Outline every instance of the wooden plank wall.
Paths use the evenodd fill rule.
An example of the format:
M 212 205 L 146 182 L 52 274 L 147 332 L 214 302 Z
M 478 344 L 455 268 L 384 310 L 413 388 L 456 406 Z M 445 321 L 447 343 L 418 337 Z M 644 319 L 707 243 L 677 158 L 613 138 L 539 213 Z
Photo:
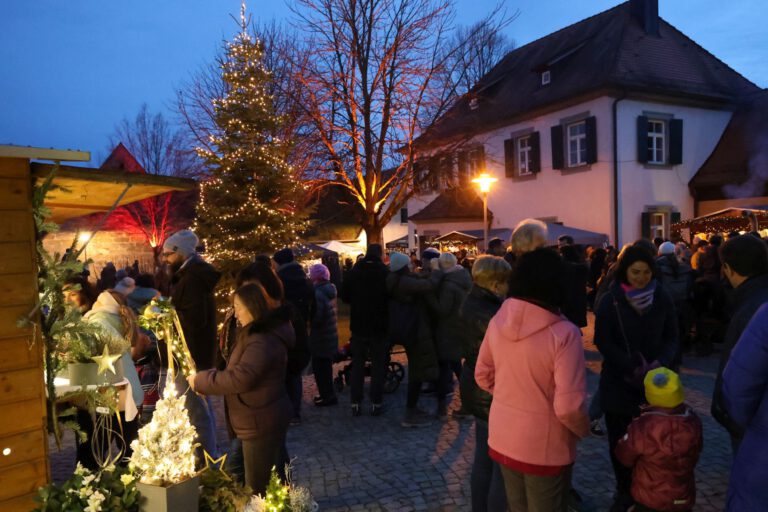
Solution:
M 50 478 L 47 456 L 47 435 L 45 429 L 45 400 L 42 347 L 38 332 L 34 329 L 19 329 L 16 324 L 17 317 L 32 310 L 37 294 L 34 229 L 31 207 L 31 182 L 29 161 L 25 159 L 0 158 L 0 410 L 4 411 L 0 416 L 0 510 L 7 512 L 26 512 L 35 507 L 33 500 L 38 488 L 46 483 Z

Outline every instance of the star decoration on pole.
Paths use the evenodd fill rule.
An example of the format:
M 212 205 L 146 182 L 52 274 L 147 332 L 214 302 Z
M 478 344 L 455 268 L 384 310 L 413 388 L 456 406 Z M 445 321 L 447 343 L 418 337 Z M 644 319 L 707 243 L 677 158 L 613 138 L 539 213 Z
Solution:
M 227 454 L 226 453 L 217 459 L 213 459 L 213 458 L 207 451 L 203 450 L 204 454 L 206 469 L 214 470 L 215 469 L 219 471 L 229 478 L 229 476 L 224 470 L 226 462 Z
M 108 370 L 115 374 L 116 372 L 114 364 L 122 355 L 112 355 L 109 353 L 109 349 L 106 344 L 103 349 L 102 355 L 90 357 L 98 364 L 98 374 L 104 373 Z

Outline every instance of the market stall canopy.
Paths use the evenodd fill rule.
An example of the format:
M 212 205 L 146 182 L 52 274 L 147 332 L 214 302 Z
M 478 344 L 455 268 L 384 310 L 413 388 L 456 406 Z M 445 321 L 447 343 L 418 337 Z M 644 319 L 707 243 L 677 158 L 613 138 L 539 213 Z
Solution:
M 53 183 L 57 188 L 49 193 L 44 203 L 51 211 L 51 220 L 60 223 L 72 218 L 100 212 L 107 212 L 120 197 L 120 206 L 168 192 L 192 190 L 196 187 L 196 182 L 192 179 L 110 170 L 68 166 L 61 165 L 56 172 Z M 55 168 L 55 164 L 36 163 L 30 163 L 32 177 L 39 181 L 46 179 Z
M 390 241 L 385 244 L 387 248 L 402 247 L 408 247 L 408 235 L 405 235 L 401 237 Z
M 683 229 L 689 229 L 691 234 L 700 233 L 727 233 L 733 231 L 751 231 L 754 229 L 753 220 L 757 222 L 759 230 L 768 229 L 768 212 L 761 209 L 739 208 L 727 208 L 709 214 L 694 218 L 684 220 L 671 225 L 671 230 L 677 232 Z
M 573 237 L 575 245 L 587 245 L 600 246 L 604 243 L 608 243 L 608 237 L 604 234 L 571 227 L 551 222 L 546 222 L 548 233 L 548 245 L 552 246 L 557 245 L 557 241 L 560 236 L 567 235 Z M 501 239 L 505 245 L 509 243 L 512 233 L 512 229 L 498 228 L 490 230 L 489 235 L 490 239 L 497 238 Z M 458 233 L 471 237 L 475 240 L 482 240 L 483 236 L 483 230 L 465 230 Z M 440 238 L 451 236 L 450 233 Z
M 358 254 L 364 252 L 360 247 L 349 245 L 334 240 L 323 244 L 318 244 L 319 246 L 326 250 L 340 254 Z
M 437 237 L 432 241 L 437 242 L 443 242 L 466 243 L 474 243 L 483 237 L 478 238 L 472 235 L 468 234 L 464 232 L 457 231 L 453 231 L 444 235 Z
M 608 243 L 608 236 L 604 234 L 567 226 L 558 223 L 546 222 L 548 230 L 548 241 L 549 245 L 557 245 L 559 237 L 566 235 L 571 236 L 574 240 L 574 244 L 585 246 L 589 245 L 596 246 L 601 246 L 605 243 Z

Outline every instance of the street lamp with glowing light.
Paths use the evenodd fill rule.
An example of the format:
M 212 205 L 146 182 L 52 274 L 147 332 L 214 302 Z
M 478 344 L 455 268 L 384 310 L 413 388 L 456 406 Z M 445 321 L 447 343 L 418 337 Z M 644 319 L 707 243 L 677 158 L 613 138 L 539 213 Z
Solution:
M 78 237 L 79 242 L 84 243 L 88 242 L 92 236 L 90 232 L 81 232 Z
M 498 179 L 484 172 L 472 180 L 472 183 L 476 183 L 483 197 L 483 217 L 484 243 L 486 253 L 488 249 L 488 238 L 489 234 L 487 198 L 492 184 L 498 181 Z

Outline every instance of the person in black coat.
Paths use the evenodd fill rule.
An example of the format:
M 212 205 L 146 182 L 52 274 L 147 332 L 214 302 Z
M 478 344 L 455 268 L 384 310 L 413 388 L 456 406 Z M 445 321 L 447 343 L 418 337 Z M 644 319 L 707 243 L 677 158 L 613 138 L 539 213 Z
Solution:
M 300 264 L 296 262 L 293 252 L 289 247 L 275 253 L 273 259 L 278 266 L 277 273 L 283 285 L 285 302 L 292 306 L 292 318 L 291 322 L 295 331 L 295 345 L 288 353 L 288 363 L 286 377 L 286 384 L 294 409 L 294 413 L 291 423 L 295 425 L 301 423 L 302 379 L 302 373 L 309 363 L 310 359 L 308 344 L 308 323 L 310 316 L 310 311 L 314 297 L 314 288 Z
M 196 249 L 199 243 L 198 237 L 190 230 L 181 230 L 168 237 L 163 246 L 162 256 L 172 272 L 171 287 L 171 301 L 177 312 L 188 348 L 198 371 L 214 368 L 217 352 L 217 327 L 214 289 L 220 278 L 220 273 L 197 254 Z M 216 430 L 210 402 L 193 393 L 189 393 L 186 403 L 190 416 L 190 420 L 196 429 L 202 449 L 215 456 L 217 451 L 215 434 Z M 183 388 L 178 391 L 184 393 L 187 388 Z
M 676 313 L 672 299 L 654 278 L 655 263 L 653 256 L 646 248 L 631 245 L 622 254 L 616 266 L 615 279 L 608 292 L 597 307 L 594 340 L 604 359 L 600 379 L 601 404 L 605 414 L 608 433 L 610 454 L 617 485 L 617 496 L 610 511 L 624 512 L 632 505 L 631 490 L 631 470 L 623 466 L 614 455 L 615 446 L 624 435 L 633 418 L 639 414 L 641 405 L 645 402 L 643 380 L 646 373 L 659 366 L 672 367 L 678 347 L 678 334 Z
M 457 332 L 461 342 L 464 360 L 460 383 L 463 408 L 472 414 L 475 418 L 476 447 L 470 482 L 472 511 L 479 512 L 506 510 L 506 496 L 502 475 L 497 463 L 488 456 L 488 419 L 492 396 L 477 385 L 474 375 L 478 354 L 490 320 L 500 308 L 506 295 L 511 267 L 503 258 L 495 256 L 481 256 L 475 263 L 472 270 L 473 285 L 460 310 Z
M 367 249 L 365 257 L 357 262 L 348 273 L 342 285 L 341 298 L 344 302 L 350 304 L 350 320 L 352 364 L 350 377 L 352 412 L 354 416 L 360 416 L 364 385 L 364 371 L 366 359 L 371 358 L 371 380 L 370 389 L 371 411 L 373 415 L 380 415 L 383 399 L 383 389 L 390 346 L 386 337 L 388 324 L 386 280 L 389 270 L 382 260 L 382 247 L 378 244 L 370 244 Z
M 560 247 L 560 253 L 564 261 L 564 298 L 561 310 L 562 314 L 578 327 L 582 328 L 587 326 L 587 283 L 589 275 L 589 269 L 586 263 L 582 259 L 579 248 L 574 245 L 564 245 Z
M 729 432 L 734 455 L 737 451 L 744 434 L 744 429 L 731 418 L 726 409 L 722 394 L 723 372 L 733 349 L 750 320 L 760 306 L 768 301 L 768 248 L 764 242 L 750 235 L 744 235 L 730 239 L 721 246 L 720 257 L 724 274 L 734 289 L 733 300 L 733 313 L 725 335 L 722 354 L 711 405 L 712 416 Z

